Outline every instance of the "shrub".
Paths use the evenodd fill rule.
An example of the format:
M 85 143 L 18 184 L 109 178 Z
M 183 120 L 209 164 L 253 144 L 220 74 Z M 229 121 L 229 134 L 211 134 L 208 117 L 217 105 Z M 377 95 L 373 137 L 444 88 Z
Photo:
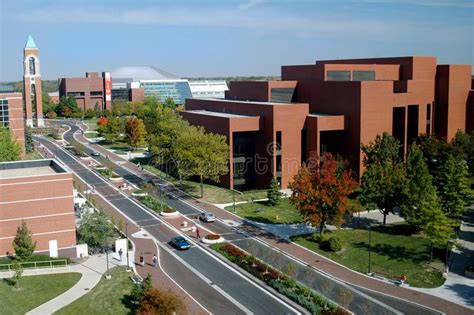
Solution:
M 170 207 L 166 207 L 163 211 L 163 212 L 168 213 L 173 213 L 177 211 L 175 209 Z
M 55 119 L 57 116 L 57 114 L 53 111 L 51 111 L 47 113 L 46 116 L 47 118 L 51 119 Z
M 216 240 L 220 238 L 220 235 L 216 234 L 209 234 L 205 236 L 206 239 L 211 240 Z
M 340 251 L 342 248 L 343 244 L 341 239 L 337 237 L 324 237 L 320 239 L 319 244 L 319 245 L 322 250 L 336 252 Z

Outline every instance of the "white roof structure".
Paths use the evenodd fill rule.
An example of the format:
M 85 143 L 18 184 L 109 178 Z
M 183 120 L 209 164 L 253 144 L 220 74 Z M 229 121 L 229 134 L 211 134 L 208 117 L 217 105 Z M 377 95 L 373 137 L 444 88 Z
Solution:
M 189 81 L 191 92 L 194 98 L 210 98 L 208 97 L 225 98 L 225 92 L 228 88 L 226 81 L 222 80 L 208 81 L 210 80 L 204 80 L 200 81 Z
M 155 80 L 175 80 L 180 78 L 175 75 L 162 70 L 157 68 L 153 66 L 126 66 L 124 67 L 120 67 L 115 69 L 110 72 L 112 79 L 131 79 L 130 81 Z

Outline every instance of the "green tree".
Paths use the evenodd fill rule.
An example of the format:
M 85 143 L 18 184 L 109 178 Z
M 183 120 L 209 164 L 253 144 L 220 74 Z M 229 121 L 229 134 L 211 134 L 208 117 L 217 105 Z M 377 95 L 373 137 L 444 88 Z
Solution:
M 474 178 L 474 133 L 467 134 L 460 130 L 458 130 L 455 135 L 455 136 L 451 142 L 451 144 L 453 151 L 453 155 L 461 159 L 464 159 L 467 163 L 470 176 Z
M 138 146 L 145 144 L 145 140 L 147 135 L 143 121 L 144 120 L 134 117 L 126 119 L 125 125 L 125 131 L 128 143 L 135 151 Z
M 69 96 L 67 97 L 63 96 L 56 107 L 55 110 L 58 116 L 69 117 L 74 113 L 79 111 L 76 100 L 73 96 Z
M 466 161 L 458 159 L 450 155 L 441 169 L 440 180 L 440 186 L 442 187 L 439 192 L 442 208 L 448 216 L 457 216 L 461 215 L 465 212 L 469 194 L 469 184 L 468 169 Z
M 224 136 L 211 133 L 205 133 L 202 127 L 192 129 L 196 131 L 196 141 L 193 147 L 189 149 L 192 151 L 191 170 L 191 174 L 200 177 L 201 199 L 204 193 L 203 188 L 203 181 L 208 179 L 216 182 L 220 182 L 220 176 L 224 175 L 228 172 L 229 150 L 229 146 L 226 142 L 226 137 Z
M 101 248 L 104 243 L 104 237 L 110 237 L 114 235 L 114 227 L 109 220 L 107 216 L 103 211 L 98 211 L 100 212 L 85 213 L 82 217 L 79 223 L 79 227 L 77 229 L 77 233 L 79 242 L 87 243 L 90 247 L 97 247 Z
M 108 119 L 107 118 L 107 123 L 98 127 L 99 136 L 100 135 L 104 137 L 106 141 L 112 143 L 118 140 L 123 129 L 122 119 L 116 117 L 112 117 Z
M 402 215 L 407 222 L 416 228 L 421 229 L 425 222 L 428 214 L 434 211 L 440 211 L 440 207 L 438 197 L 427 165 L 423 153 L 418 145 L 414 143 L 410 146 L 406 162 L 406 170 L 408 182 L 407 196 L 405 204 L 401 205 L 402 211 Z
M 31 127 L 29 126 L 25 126 L 24 130 L 25 136 L 25 149 L 26 153 L 30 153 L 34 151 L 34 145 L 33 140 Z
M 95 113 L 94 109 L 88 108 L 84 113 L 84 118 L 89 119 L 96 117 L 96 111 Z
M 273 206 L 274 206 L 278 205 L 281 201 L 282 196 L 283 194 L 281 193 L 278 181 L 273 177 L 271 180 L 269 189 L 267 191 L 268 205 Z
M 14 138 L 13 133 L 8 129 L 4 127 L 0 127 L 0 162 L 21 160 L 22 147 Z
M 176 109 L 176 105 L 173 99 L 174 98 L 168 97 L 165 101 L 165 103 L 163 105 L 168 108 L 172 109 Z
M 23 274 L 23 269 L 21 265 L 18 261 L 14 261 L 12 265 L 12 269 L 14 272 L 12 279 L 14 280 L 15 284 L 15 288 L 18 290 L 20 287 L 20 280 Z
M 395 138 L 385 132 L 382 136 L 378 135 L 375 140 L 367 145 L 362 145 L 362 150 L 365 156 L 364 161 L 365 170 L 362 177 L 361 192 L 361 200 L 363 204 L 371 204 L 376 205 L 379 210 L 383 215 L 383 224 L 386 225 L 386 217 L 389 213 L 393 213 L 395 208 L 404 205 L 407 194 L 407 182 L 405 168 L 399 157 L 400 144 Z
M 48 94 L 48 93 L 43 90 L 42 93 L 42 108 L 44 113 L 55 111 L 56 106 L 57 105 L 52 102 L 51 98 Z
M 433 250 L 434 246 L 446 247 L 448 242 L 453 236 L 453 228 L 454 224 L 441 210 L 437 209 L 433 211 L 425 213 L 425 219 L 423 224 L 422 229 L 426 238 L 431 241 L 430 252 L 430 263 L 432 262 L 433 254 Z
M 29 230 L 25 221 L 23 221 L 21 225 L 17 227 L 17 232 L 12 244 L 15 251 L 15 254 L 20 260 L 24 260 L 30 257 L 33 253 L 36 247 L 36 242 L 33 242 L 31 233 Z

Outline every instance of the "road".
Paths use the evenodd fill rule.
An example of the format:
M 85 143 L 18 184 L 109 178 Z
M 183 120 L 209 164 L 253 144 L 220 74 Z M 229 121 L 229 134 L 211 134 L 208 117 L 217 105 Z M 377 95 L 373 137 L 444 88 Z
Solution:
M 356 313 L 360 312 L 359 304 L 365 304 L 377 309 L 381 312 L 393 313 L 393 310 L 403 313 L 410 314 L 439 314 L 439 312 L 434 311 L 421 305 L 375 292 L 351 286 L 352 294 L 355 296 L 354 301 L 348 309 Z M 164 200 L 169 206 L 175 208 L 182 214 L 189 217 L 194 217 L 203 210 L 187 202 L 178 191 L 163 180 L 155 176 L 151 176 L 146 179 L 137 176 L 133 171 L 119 165 L 113 169 L 128 181 L 138 186 L 145 180 L 158 184 L 168 192 L 174 192 L 177 197 L 173 197 L 173 194 L 166 194 Z M 227 240 L 242 248 L 247 250 L 252 246 L 254 251 L 260 252 L 264 252 L 267 246 L 261 242 L 256 241 L 251 235 L 239 233 L 235 228 L 229 226 L 222 221 L 218 221 L 206 224 L 206 228 L 224 236 Z M 67 123 L 72 128 L 64 136 L 65 140 L 72 140 L 75 132 L 79 130 L 78 126 Z M 92 154 L 94 145 L 86 145 L 87 153 Z M 333 286 L 337 287 L 341 285 L 340 282 L 331 280 L 333 282 Z M 98 160 L 102 162 L 106 159 L 102 157 Z M 193 258 L 187 257 L 187 259 L 193 260 Z M 96 146 L 95 149 L 101 149 Z M 321 275 L 316 276 L 321 277 Z
M 188 251 L 176 251 L 166 243 L 178 233 L 168 226 L 145 208 L 116 190 L 101 177 L 84 166 L 68 152 L 44 138 L 36 138 L 39 142 L 50 150 L 60 160 L 82 179 L 95 187 L 93 188 L 130 219 L 135 222 L 156 239 L 164 250 L 160 251 L 165 257 L 161 258 L 168 273 L 183 287 L 204 306 L 214 314 L 240 314 L 244 313 L 265 314 L 296 314 L 296 310 L 278 299 L 273 295 L 215 257 L 199 246 L 195 244 Z M 197 286 L 193 285 L 197 280 L 196 275 L 207 282 L 207 286 Z M 193 278 L 189 278 L 189 272 L 183 278 L 183 268 L 196 272 Z M 64 135 L 69 140 L 77 129 L 73 128 Z

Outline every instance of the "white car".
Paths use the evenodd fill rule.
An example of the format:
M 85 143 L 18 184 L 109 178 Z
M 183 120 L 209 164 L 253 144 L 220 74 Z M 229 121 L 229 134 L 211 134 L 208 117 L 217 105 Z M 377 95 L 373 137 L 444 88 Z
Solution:
M 211 213 L 205 212 L 204 212 L 199 215 L 199 219 L 205 222 L 214 222 L 216 219 L 215 215 Z

